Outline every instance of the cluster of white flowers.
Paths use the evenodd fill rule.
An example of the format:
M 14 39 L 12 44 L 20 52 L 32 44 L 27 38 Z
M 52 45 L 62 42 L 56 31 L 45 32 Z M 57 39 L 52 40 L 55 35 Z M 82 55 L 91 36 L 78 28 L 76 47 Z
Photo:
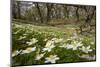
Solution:
M 17 51 L 19 50 L 17 50 L 13 51 L 12 56 L 13 57 L 19 54 L 25 54 L 30 53 L 36 50 L 36 47 L 29 47 L 24 50 Z
M 61 58 L 58 53 L 58 55 L 55 55 L 56 53 L 55 49 L 54 50 L 53 52 L 53 48 L 55 48 L 60 49 L 60 47 L 66 49 L 66 50 L 70 50 L 70 48 L 73 52 L 74 50 L 78 56 L 78 57 L 83 58 L 90 60 L 95 60 L 95 54 L 94 56 L 90 56 L 89 53 L 90 51 L 92 54 L 93 48 L 91 48 L 91 44 L 93 46 L 95 43 L 95 41 L 91 42 L 93 41 L 89 41 L 90 42 L 90 46 L 86 46 L 87 44 L 86 42 L 86 45 L 84 41 L 87 41 L 88 42 L 88 37 L 87 39 L 80 37 L 76 34 L 74 32 L 74 35 L 70 37 L 66 38 L 68 39 L 60 38 L 55 37 L 56 36 L 57 35 L 53 33 L 55 32 L 46 32 L 42 31 L 44 32 L 38 31 L 34 31 L 36 32 L 40 33 L 38 34 L 40 35 L 44 34 L 45 36 L 42 41 L 43 41 L 43 44 L 46 42 L 45 46 L 41 46 L 41 45 L 37 39 L 38 38 L 33 38 L 26 42 L 26 43 L 28 46 L 27 48 L 19 51 L 20 50 L 16 50 L 12 52 L 12 57 L 19 55 L 26 54 L 28 54 L 32 52 L 35 53 L 35 59 L 33 60 L 39 61 L 43 59 L 45 60 L 44 63 L 56 63 L 57 60 L 61 60 Z M 32 33 L 33 28 L 32 28 L 30 29 L 30 26 L 32 25 L 30 25 L 26 28 L 29 28 L 30 30 L 27 30 L 23 35 L 24 36 L 20 36 L 18 40 L 22 40 L 23 39 L 27 37 L 25 36 L 29 35 L 26 33 Z M 54 36 L 54 37 L 54 38 L 45 37 L 49 35 L 49 34 Z M 19 30 L 14 33 L 16 34 L 18 33 L 21 32 L 21 29 L 19 29 Z M 82 54 L 78 54 L 76 50 L 80 50 L 78 51 L 82 52 Z M 23 27 L 21 26 L 16 26 L 19 27 Z M 35 47 L 30 47 L 30 46 L 34 46 Z M 42 48 L 39 48 L 40 46 Z M 36 48 L 35 46 L 36 44 Z M 39 47 L 38 46 L 39 44 Z
M 91 47 L 90 46 L 86 47 L 82 46 L 83 47 L 79 49 L 86 53 L 91 52 L 93 50 L 89 48 Z
M 71 44 L 67 44 L 67 49 L 73 48 L 71 49 L 76 50 L 77 50 L 77 48 L 83 45 L 82 43 L 77 41 L 73 41 Z
M 48 51 L 49 53 L 52 49 L 53 48 L 55 47 L 55 43 L 59 43 L 63 41 L 63 39 L 61 37 L 60 39 L 56 38 L 52 38 L 51 40 L 48 40 L 45 46 L 45 48 L 43 48 L 43 51 Z M 47 39 L 46 38 L 46 40 L 47 40 Z
M 21 52 L 21 54 L 30 53 L 36 50 L 36 47 L 29 47 L 27 48 Z
M 50 52 L 52 48 L 54 48 L 55 47 L 54 42 L 55 41 L 50 40 L 48 41 L 47 42 L 45 46 L 45 48 L 43 48 L 43 52 L 46 51 Z
M 58 55 L 49 55 L 51 56 L 44 58 L 46 59 L 45 63 L 50 63 L 48 62 L 52 63 L 56 63 L 56 60 L 59 60 L 60 58 L 56 56 Z
M 70 49 L 77 50 L 78 46 L 79 48 L 79 50 L 83 51 L 85 53 L 91 52 L 92 50 L 91 48 L 90 50 L 90 45 L 86 47 L 84 46 L 83 46 L 82 42 L 74 41 L 70 44 L 67 44 L 63 43 L 65 44 L 58 46 L 60 47 Z
M 44 53 L 42 54 L 38 54 L 36 55 L 36 59 L 34 60 L 39 60 L 46 54 Z
M 77 50 L 77 48 L 83 45 L 82 43 L 77 41 L 73 41 L 71 44 L 67 44 L 63 43 L 65 44 L 58 46 L 61 47 L 69 49 Z
M 38 42 L 38 40 L 34 38 L 32 38 L 32 40 L 31 38 L 29 42 L 25 42 L 29 45 L 32 45 Z

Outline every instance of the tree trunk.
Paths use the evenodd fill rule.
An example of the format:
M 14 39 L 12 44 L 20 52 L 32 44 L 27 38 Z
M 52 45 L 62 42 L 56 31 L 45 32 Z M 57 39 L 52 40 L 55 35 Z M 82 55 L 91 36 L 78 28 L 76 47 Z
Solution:
M 38 3 L 35 3 L 35 5 L 37 9 L 38 13 L 40 17 L 40 22 L 43 23 L 43 19 L 42 16 Z
M 18 19 L 22 18 L 21 17 L 20 6 L 20 1 L 17 1 L 17 7 L 18 11 L 17 9 L 18 13 Z

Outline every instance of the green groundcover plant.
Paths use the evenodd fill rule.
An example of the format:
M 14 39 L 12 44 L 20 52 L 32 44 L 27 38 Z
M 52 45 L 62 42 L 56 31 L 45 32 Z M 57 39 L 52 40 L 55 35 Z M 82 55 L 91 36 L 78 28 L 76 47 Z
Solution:
M 12 66 L 25 65 L 31 65 L 46 64 L 61 63 L 78 62 L 91 61 L 95 61 L 96 59 L 95 60 L 96 55 L 95 55 L 96 50 L 95 43 L 95 36 L 93 35 L 86 36 L 77 34 L 78 33 L 73 33 L 76 35 L 73 35 L 67 32 L 67 33 L 65 32 L 54 30 L 48 27 L 49 28 L 45 27 L 32 25 L 28 24 L 24 24 L 12 23 Z

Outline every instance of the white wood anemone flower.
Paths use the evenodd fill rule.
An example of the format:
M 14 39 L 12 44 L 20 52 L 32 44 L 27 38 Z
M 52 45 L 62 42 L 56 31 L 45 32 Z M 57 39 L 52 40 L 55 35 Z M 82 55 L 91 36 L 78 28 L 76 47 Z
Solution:
M 25 42 L 29 45 L 32 45 L 38 42 L 38 40 L 34 38 L 33 38 L 29 41 L 31 42 Z
M 25 36 L 19 36 L 21 37 L 17 40 L 21 40 L 27 37 Z
M 62 44 L 64 45 L 61 45 L 58 47 L 67 48 L 67 44 Z
M 19 54 L 21 52 L 17 50 L 16 49 L 13 53 L 12 51 L 12 57 L 13 57 Z
M 79 49 L 81 50 L 85 53 L 91 52 L 93 50 L 89 48 L 91 47 L 90 46 L 86 47 L 82 46 L 83 47 Z
M 68 44 L 67 43 L 66 48 L 69 49 L 73 48 L 73 45 L 72 44 Z M 76 48 L 75 46 L 74 50 Z
M 42 41 L 47 41 L 49 39 L 46 38 Z
M 42 54 L 37 54 L 35 60 L 39 60 L 46 54 L 44 53 Z
M 36 47 L 30 47 L 26 48 L 25 50 L 23 50 L 21 54 L 30 53 L 36 50 Z
M 44 58 L 46 59 L 45 63 L 57 63 L 55 62 L 61 58 L 57 57 L 57 55 L 49 55 L 51 56 Z
M 71 44 L 67 44 L 67 49 L 70 49 L 77 50 L 77 48 L 83 45 L 81 42 L 75 41 Z
M 55 38 L 50 39 L 56 43 L 59 43 L 64 41 L 62 40 L 64 39 L 60 38 L 61 39 Z
M 55 41 L 48 41 L 45 46 L 45 48 L 43 48 L 43 52 L 46 51 L 50 52 L 52 49 L 53 48 L 55 47 L 54 42 Z
M 91 44 L 95 44 L 95 42 L 90 42 Z

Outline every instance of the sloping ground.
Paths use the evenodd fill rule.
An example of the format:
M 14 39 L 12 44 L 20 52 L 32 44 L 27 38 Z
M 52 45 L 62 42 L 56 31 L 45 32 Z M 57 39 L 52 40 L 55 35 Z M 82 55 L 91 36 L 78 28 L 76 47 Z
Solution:
M 76 25 L 69 25 L 71 24 L 65 25 L 61 25 L 53 26 L 47 25 L 43 25 L 39 24 L 41 25 L 28 24 L 17 22 L 16 21 L 13 23 L 20 24 L 21 26 L 21 23 L 24 28 L 24 26 L 28 26 L 28 25 L 32 27 L 34 30 L 41 31 L 50 32 L 54 32 L 63 33 L 69 35 L 70 34 L 71 35 L 77 32 L 76 31 L 75 29 L 78 28 Z
M 72 25 L 66 25 L 65 27 L 59 26 L 61 27 L 45 26 L 38 26 L 30 24 L 26 24 L 17 22 L 13 22 L 15 23 L 12 23 L 12 60 L 13 66 L 24 65 L 29 65 L 40 64 L 57 63 L 78 62 L 91 61 L 95 61 L 95 43 L 95 36 L 86 36 L 75 34 L 75 29 L 76 27 Z M 49 60 L 50 59 L 52 60 Z

